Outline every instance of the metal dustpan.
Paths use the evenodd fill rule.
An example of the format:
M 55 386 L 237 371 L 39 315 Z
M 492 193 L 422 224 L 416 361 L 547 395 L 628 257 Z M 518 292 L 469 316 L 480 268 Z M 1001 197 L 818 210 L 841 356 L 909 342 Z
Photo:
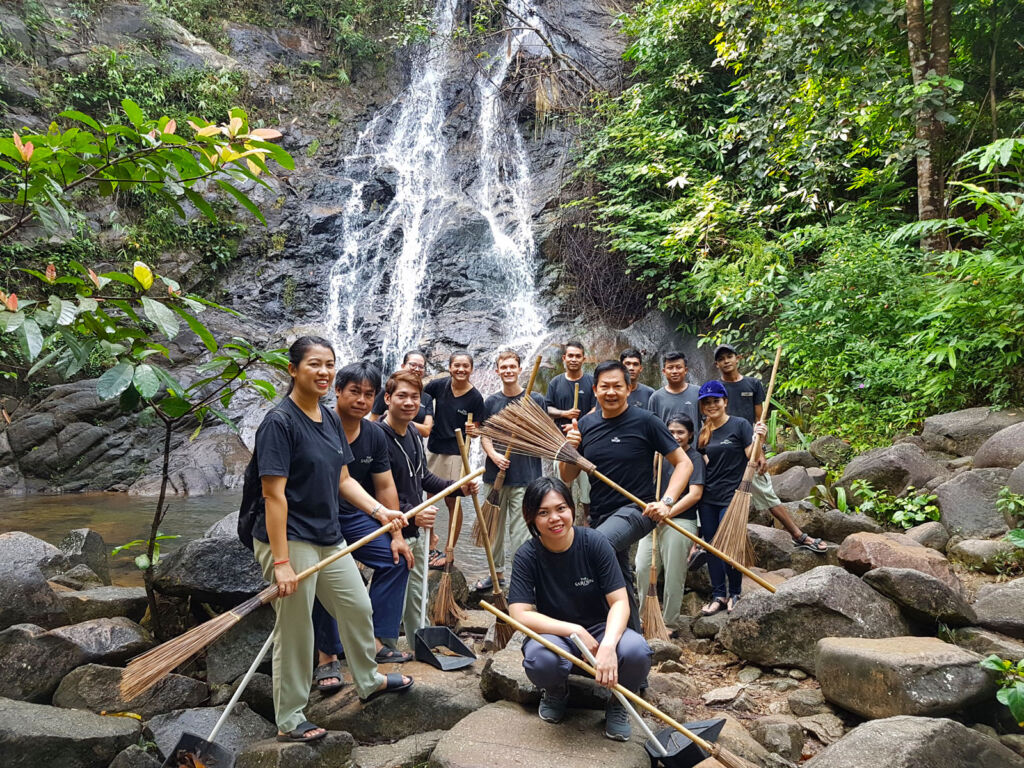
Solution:
M 213 742 L 191 733 L 183 732 L 180 737 L 172 752 L 162 764 L 162 768 L 234 768 L 235 757 L 233 753 Z
M 651 766 L 664 766 L 664 768 L 692 768 L 709 756 L 700 747 L 674 728 L 668 728 L 656 732 L 655 737 L 669 753 L 664 756 L 659 755 L 648 743 L 644 745 L 651 759 Z M 685 723 L 685 727 L 696 735 L 708 742 L 716 742 L 725 723 L 725 718 Z
M 447 626 L 427 626 L 416 631 L 414 641 L 414 656 L 416 660 L 430 664 L 443 671 L 450 671 L 463 668 L 473 664 L 477 657 Z M 444 649 L 443 653 L 434 650 L 438 648 Z

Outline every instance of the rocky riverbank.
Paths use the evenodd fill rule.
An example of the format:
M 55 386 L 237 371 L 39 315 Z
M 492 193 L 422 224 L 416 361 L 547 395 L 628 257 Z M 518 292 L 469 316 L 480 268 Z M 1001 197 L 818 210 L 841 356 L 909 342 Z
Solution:
M 927 419 L 922 434 L 849 460 L 839 485 L 863 478 L 898 493 L 909 487 L 935 489 L 942 519 L 895 534 L 868 517 L 814 507 L 802 477 L 847 458 L 844 445 L 828 440 L 772 459 L 777 488 L 804 529 L 830 542 L 826 555 L 794 549 L 788 535 L 760 520 L 749 525 L 762 575 L 779 587 L 774 595 L 750 583 L 734 614 L 698 615 L 709 586 L 705 569 L 692 573 L 672 642 L 657 642 L 647 699 L 680 721 L 725 717 L 720 743 L 764 768 L 803 764 L 815 768 L 1024 768 L 1024 730 L 995 699 L 994 683 L 978 664 L 988 654 L 1024 659 L 1024 579 L 989 575 L 1010 523 L 994 505 L 999 487 L 1024 492 L 1024 414 L 973 409 Z M 44 763 L 75 768 L 155 768 L 183 731 L 207 734 L 273 625 L 269 607 L 250 616 L 200 656 L 136 701 L 122 702 L 116 688 L 126 659 L 154 645 L 143 589 L 109 586 L 108 547 L 94 531 L 79 528 L 54 547 L 23 533 L 0 534 L 0 707 L 0 762 L 16 768 Z M 349 686 L 329 697 L 313 693 L 307 715 L 333 733 L 317 747 L 273 742 L 269 664 L 260 669 L 217 741 L 237 754 L 239 768 L 364 768 L 576 765 L 639 768 L 650 764 L 639 738 L 620 746 L 601 738 L 598 728 L 605 692 L 584 678 L 573 679 L 573 714 L 561 727 L 544 724 L 533 713 L 540 694 L 524 676 L 518 638 L 496 653 L 487 639 L 493 620 L 457 575 L 456 596 L 470 611 L 456 631 L 479 655 L 472 667 L 449 673 L 416 661 L 402 668 L 418 680 L 410 694 L 360 705 Z M 231 515 L 159 563 L 156 581 L 164 623 L 180 631 L 255 593 L 264 585 L 249 553 L 234 539 Z

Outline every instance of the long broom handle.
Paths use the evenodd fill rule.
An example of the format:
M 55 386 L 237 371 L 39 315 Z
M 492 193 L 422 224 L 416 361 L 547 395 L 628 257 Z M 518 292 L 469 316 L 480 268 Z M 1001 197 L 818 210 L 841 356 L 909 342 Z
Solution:
M 542 360 L 542 355 L 537 355 L 534 362 L 525 392 L 524 397 L 530 398 Z M 497 474 L 493 484 L 491 493 L 499 491 L 503 486 L 506 475 L 506 470 L 500 469 Z M 508 461 L 511 457 L 512 451 L 511 447 L 507 447 L 504 454 L 504 458 Z M 468 472 L 468 465 L 466 469 Z
M 611 689 L 621 694 L 634 704 L 644 709 L 685 736 L 713 757 L 719 755 L 720 747 L 705 740 L 633 692 L 617 683 Z M 480 606 L 562 658 L 577 666 L 596 678 L 596 669 L 591 665 L 552 643 L 516 620 L 485 601 L 481 601 Z
M 495 593 L 500 593 L 500 589 L 488 528 L 483 519 L 478 495 L 475 491 L 472 495 L 472 501 L 477 518 L 480 523 L 479 528 L 492 581 L 492 587 Z M 469 472 L 469 463 L 467 447 L 461 431 L 456 428 L 455 433 L 461 455 L 464 472 Z
M 645 734 L 655 750 L 663 757 L 668 755 L 667 751 L 635 709 L 623 695 L 617 691 L 613 690 L 613 694 L 631 716 Z M 592 653 L 575 632 L 569 639 L 575 644 L 589 664 L 596 667 L 596 659 Z
M 670 518 L 666 518 L 662 523 L 669 526 L 720 559 L 737 569 L 770 592 L 774 593 L 777 589 L 768 582 L 712 545 L 681 527 Z M 628 491 L 595 469 L 590 473 L 595 476 L 643 509 L 647 506 L 641 499 Z
M 765 422 L 766 420 L 775 386 L 777 374 L 780 362 L 782 350 L 782 344 L 777 346 L 776 353 L 764 404 L 759 422 Z M 755 434 L 753 438 L 753 445 L 751 453 L 750 463 L 756 465 L 762 444 L 762 439 L 760 435 Z
M 657 580 L 657 565 L 658 551 L 657 547 L 658 531 L 657 526 L 652 532 L 652 548 L 649 585 L 652 589 L 648 591 L 656 592 Z M 655 456 L 656 470 L 656 498 L 661 498 L 661 487 L 663 468 L 663 457 L 660 453 Z
M 578 383 L 576 383 L 574 389 L 573 406 L 573 410 L 578 409 L 579 391 L 580 387 Z

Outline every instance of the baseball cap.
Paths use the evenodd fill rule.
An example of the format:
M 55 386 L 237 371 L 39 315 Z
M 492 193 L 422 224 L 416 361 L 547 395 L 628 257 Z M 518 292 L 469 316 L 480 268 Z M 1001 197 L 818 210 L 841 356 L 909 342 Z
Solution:
M 717 380 L 710 380 L 702 385 L 698 394 L 698 401 L 710 397 L 727 398 L 728 394 L 723 384 Z
M 732 345 L 728 344 L 721 344 L 715 348 L 713 357 L 716 361 L 722 353 L 726 353 L 737 354 L 736 350 Z

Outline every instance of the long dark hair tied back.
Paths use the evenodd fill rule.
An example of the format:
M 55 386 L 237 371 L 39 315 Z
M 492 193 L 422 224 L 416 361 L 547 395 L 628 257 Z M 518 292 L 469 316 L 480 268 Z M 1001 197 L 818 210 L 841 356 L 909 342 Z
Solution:
M 315 336 L 301 336 L 294 341 L 290 346 L 288 350 L 288 358 L 292 366 L 298 368 L 302 361 L 312 347 L 323 347 L 329 349 L 332 354 L 336 356 L 333 346 L 329 341 L 321 337 Z M 294 378 L 291 378 L 286 396 L 290 394 L 294 387 Z

